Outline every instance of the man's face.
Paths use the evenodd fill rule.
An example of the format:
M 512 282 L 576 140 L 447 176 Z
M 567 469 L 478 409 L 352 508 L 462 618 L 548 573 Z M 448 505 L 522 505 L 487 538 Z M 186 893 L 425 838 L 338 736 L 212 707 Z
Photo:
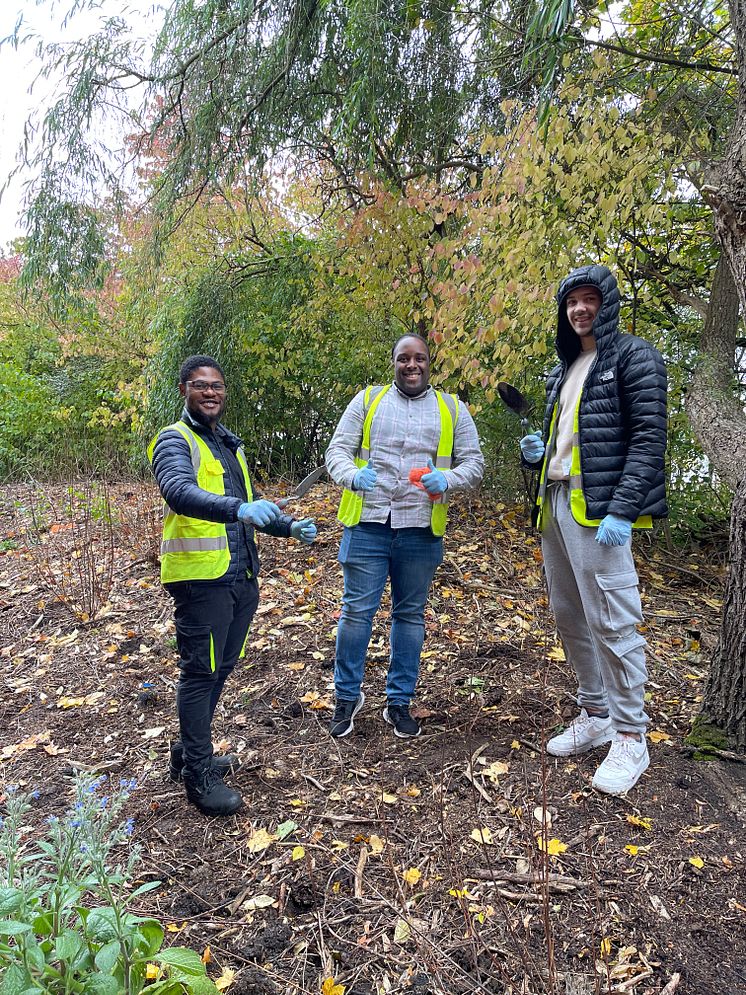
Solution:
M 413 337 L 405 337 L 397 344 L 393 359 L 396 386 L 406 395 L 415 396 L 425 390 L 429 383 L 430 367 L 429 355 L 426 347 L 420 339 Z
M 593 286 L 582 286 L 570 292 L 565 299 L 566 312 L 570 325 L 580 338 L 583 346 L 583 339 L 590 337 L 589 344 L 593 341 L 592 328 L 593 322 L 600 308 L 602 301 L 600 292 Z
M 184 398 L 188 412 L 199 421 L 206 425 L 213 426 L 217 423 L 224 409 L 226 400 L 226 389 L 222 374 L 217 369 L 210 367 L 200 367 L 193 370 L 187 382 L 178 384 L 180 392 Z

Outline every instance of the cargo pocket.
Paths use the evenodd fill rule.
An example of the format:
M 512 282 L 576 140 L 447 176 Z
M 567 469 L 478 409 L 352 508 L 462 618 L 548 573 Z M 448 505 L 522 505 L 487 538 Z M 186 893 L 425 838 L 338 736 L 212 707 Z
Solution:
M 643 621 L 638 585 L 638 578 L 635 570 L 612 575 L 595 575 L 600 592 L 601 640 L 616 660 L 619 684 L 626 689 L 639 688 L 647 679 L 644 648 L 647 644 L 644 636 L 635 627 Z
M 633 570 L 611 575 L 596 575 L 596 581 L 600 591 L 601 621 L 605 630 L 615 632 L 637 625 L 643 621 L 639 591 L 637 573 Z
M 177 641 L 180 657 L 180 668 L 185 675 L 198 676 L 213 675 L 216 670 L 216 665 L 214 645 L 211 629 L 209 625 L 177 624 Z

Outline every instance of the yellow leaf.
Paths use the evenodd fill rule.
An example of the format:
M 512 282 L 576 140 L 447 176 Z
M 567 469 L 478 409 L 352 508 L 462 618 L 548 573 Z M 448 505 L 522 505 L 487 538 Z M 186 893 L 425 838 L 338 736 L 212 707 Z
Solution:
M 521 748 L 521 744 L 516 740 L 514 739 L 511 743 L 511 749 L 515 750 L 519 750 Z
M 390 805 L 395 805 L 399 800 L 397 796 L 393 794 L 384 792 L 382 798 L 384 803 Z
M 378 836 L 374 834 L 370 836 L 369 841 L 372 855 L 379 855 L 384 850 L 385 842 Z
M 233 983 L 236 972 L 225 966 L 219 978 L 215 979 L 214 983 L 219 991 L 224 991 Z
M 180 926 L 174 923 L 167 924 L 166 931 L 172 933 L 176 933 L 180 931 L 186 927 L 187 924 L 185 920 Z
M 630 855 L 635 856 L 638 854 L 639 848 L 638 846 L 631 844 L 627 844 L 624 848 Z
M 346 990 L 345 986 L 336 983 L 335 979 L 333 977 L 329 977 L 323 982 L 321 991 L 322 995 L 344 995 Z
M 547 657 L 552 660 L 562 662 L 566 661 L 566 657 L 563 648 L 560 646 L 555 646 L 547 653 Z
M 402 876 L 404 880 L 409 886 L 413 886 L 419 882 L 421 878 L 421 871 L 416 868 L 411 868 L 402 872 Z
M 554 838 L 546 842 L 542 836 L 538 836 L 537 839 L 537 845 L 540 850 L 545 851 L 552 856 L 557 856 L 567 851 L 568 845 L 563 843 L 559 839 Z
M 631 824 L 649 831 L 652 830 L 652 819 L 640 817 L 630 814 L 626 814 L 626 821 Z
M 696 856 L 689 858 L 689 863 L 696 868 L 700 869 L 704 867 L 704 861 L 701 857 Z
M 491 830 L 487 827 L 480 828 L 476 828 L 471 831 L 470 838 L 478 843 L 482 844 L 490 845 L 494 843 Z
M 611 949 L 611 942 L 608 937 L 604 937 L 601 942 L 600 947 L 600 954 L 602 958 L 606 959 L 610 955 Z
M 204 964 L 208 964 L 212 962 L 212 957 L 209 945 L 207 945 L 201 957 L 201 959 Z
M 146 969 L 146 979 L 151 980 L 157 979 L 159 976 L 160 970 L 157 964 L 152 963 L 148 963 Z
M 648 738 L 654 743 L 667 742 L 671 742 L 669 734 L 663 731 L 658 730 L 654 730 L 648 734 Z
M 298 845 L 293 848 L 292 853 L 292 860 L 296 861 L 304 858 L 305 854 L 305 850 L 303 846 Z
M 257 853 L 263 851 L 272 844 L 277 838 L 275 835 L 268 833 L 266 829 L 262 828 L 252 834 L 247 841 L 247 845 L 250 853 Z
M 421 794 L 421 790 L 414 786 L 410 786 L 406 792 L 407 796 L 412 797 L 419 797 Z
M 508 773 L 509 769 L 509 764 L 501 761 L 494 761 L 487 766 L 481 773 L 494 783 L 496 783 L 501 775 Z
M 306 665 L 302 662 L 293 663 L 289 664 L 287 669 L 298 672 L 304 670 Z

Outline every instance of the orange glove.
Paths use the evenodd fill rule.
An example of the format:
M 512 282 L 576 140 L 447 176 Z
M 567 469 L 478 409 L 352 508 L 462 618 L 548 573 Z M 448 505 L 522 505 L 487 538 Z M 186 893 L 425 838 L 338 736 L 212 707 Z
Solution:
M 409 478 L 410 482 L 420 489 L 425 490 L 424 485 L 420 482 L 422 476 L 431 472 L 430 467 L 422 467 L 418 468 L 412 468 L 409 472 Z M 439 495 L 427 494 L 431 501 L 435 501 Z

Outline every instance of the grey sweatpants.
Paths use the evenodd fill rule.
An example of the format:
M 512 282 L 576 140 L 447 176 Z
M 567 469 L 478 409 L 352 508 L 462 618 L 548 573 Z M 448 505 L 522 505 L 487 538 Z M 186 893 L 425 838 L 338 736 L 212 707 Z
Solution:
M 616 731 L 645 732 L 648 718 L 644 711 L 644 691 L 647 674 L 644 649 L 647 642 L 636 628 L 642 617 L 637 575 L 629 542 L 622 546 L 607 546 L 596 542 L 596 528 L 578 525 L 571 514 L 567 484 L 550 484 L 546 497 L 542 546 L 551 606 L 567 659 L 573 667 L 578 683 L 577 699 L 579 706 L 596 710 L 608 710 Z

